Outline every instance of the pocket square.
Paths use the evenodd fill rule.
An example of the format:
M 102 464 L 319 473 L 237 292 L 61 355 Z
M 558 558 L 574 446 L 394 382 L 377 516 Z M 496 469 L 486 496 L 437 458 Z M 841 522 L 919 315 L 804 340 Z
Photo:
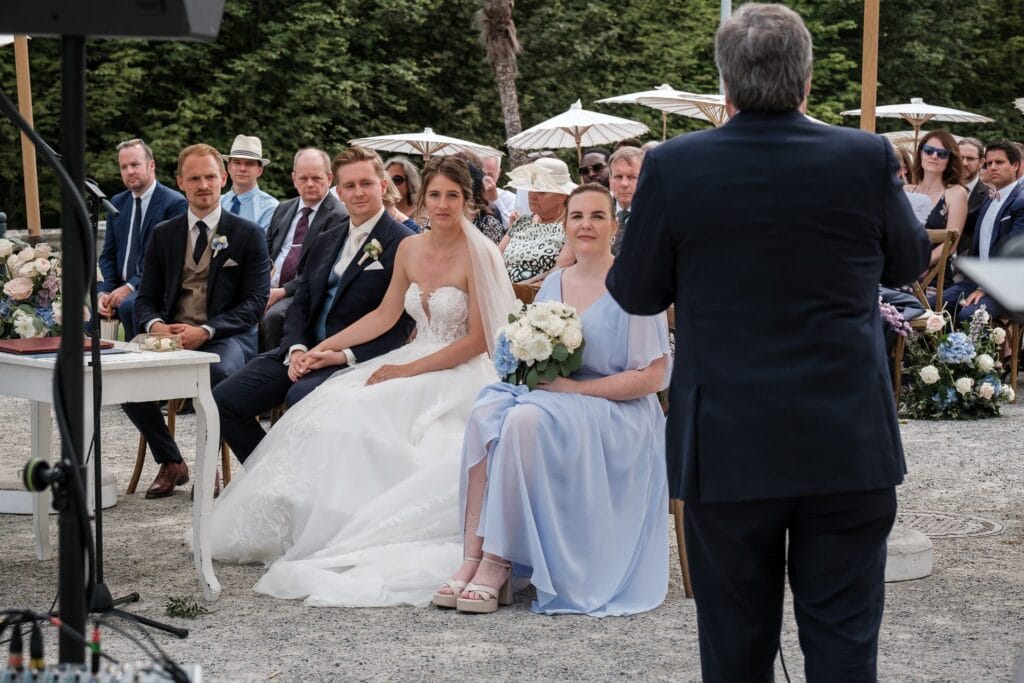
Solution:
M 363 271 L 380 270 L 384 270 L 383 265 L 378 261 L 372 261 Z
M 234 259 L 228 258 L 225 262 L 222 267 L 235 267 L 239 265 Z

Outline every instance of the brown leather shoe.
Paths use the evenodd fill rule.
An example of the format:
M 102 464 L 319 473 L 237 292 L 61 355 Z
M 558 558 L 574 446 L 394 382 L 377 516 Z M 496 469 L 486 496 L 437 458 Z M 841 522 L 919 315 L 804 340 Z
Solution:
M 221 474 L 219 466 L 216 471 L 215 479 L 214 494 L 213 493 L 214 498 L 218 498 L 221 491 Z M 190 493 L 190 500 L 194 500 L 194 483 Z
M 179 463 L 167 462 L 162 464 L 153 483 L 146 492 L 145 498 L 150 499 L 166 497 L 173 494 L 175 487 L 189 482 L 189 471 L 187 463 L 183 461 Z

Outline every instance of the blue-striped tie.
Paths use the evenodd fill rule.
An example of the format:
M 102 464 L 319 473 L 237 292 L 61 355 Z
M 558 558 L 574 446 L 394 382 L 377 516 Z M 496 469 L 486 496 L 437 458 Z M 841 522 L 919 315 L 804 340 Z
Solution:
M 231 201 L 230 209 L 229 209 L 232 214 L 238 215 L 240 212 L 241 204 L 239 199 L 236 194 Z
M 321 342 L 327 337 L 326 326 L 328 316 L 340 287 L 340 275 L 336 272 L 336 268 L 332 267 L 330 275 L 327 282 L 328 287 L 325 299 L 318 316 L 316 332 L 317 336 L 317 343 Z

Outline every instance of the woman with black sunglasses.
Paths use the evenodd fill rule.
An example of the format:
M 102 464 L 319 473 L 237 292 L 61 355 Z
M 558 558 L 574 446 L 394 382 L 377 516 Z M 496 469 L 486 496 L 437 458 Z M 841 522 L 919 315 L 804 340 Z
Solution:
M 401 197 L 394 207 L 399 211 L 412 219 L 421 226 L 425 223 L 425 217 L 421 211 L 417 214 L 415 202 L 420 186 L 420 173 L 411 160 L 404 156 L 398 155 L 388 159 L 385 163 L 385 171 L 397 189 Z
M 968 192 L 961 184 L 962 163 L 957 142 L 949 132 L 942 128 L 924 134 L 918 145 L 912 172 L 912 183 L 904 188 L 917 217 L 927 229 L 952 229 L 962 234 L 967 215 Z M 940 258 L 942 246 L 938 245 L 932 250 L 930 266 Z

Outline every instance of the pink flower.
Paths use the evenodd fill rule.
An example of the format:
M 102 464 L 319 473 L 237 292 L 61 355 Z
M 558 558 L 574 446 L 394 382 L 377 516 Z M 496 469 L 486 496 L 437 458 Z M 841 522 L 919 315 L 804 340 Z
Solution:
M 44 275 L 49 272 L 51 268 L 51 264 L 49 259 L 40 257 L 35 260 L 35 270 L 39 273 Z
M 52 248 L 50 244 L 46 243 L 39 243 L 35 248 L 35 253 L 37 257 L 45 258 L 50 256 L 52 252 Z
M 13 300 L 18 301 L 23 301 L 28 299 L 33 293 L 33 285 L 32 280 L 26 277 L 15 277 L 6 283 L 3 288 L 4 293 Z

